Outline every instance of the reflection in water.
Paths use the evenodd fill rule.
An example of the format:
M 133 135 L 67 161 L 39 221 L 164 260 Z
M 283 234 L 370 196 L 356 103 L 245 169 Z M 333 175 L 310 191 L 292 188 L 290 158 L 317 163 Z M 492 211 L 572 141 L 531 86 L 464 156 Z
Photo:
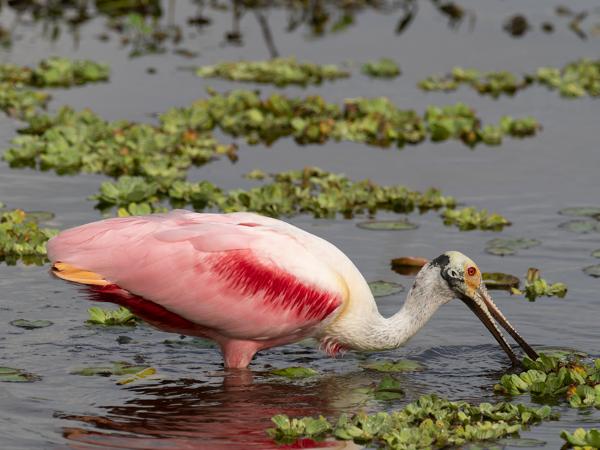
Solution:
M 159 449 L 223 449 L 239 448 L 258 449 L 281 448 L 269 439 L 264 430 L 272 426 L 271 417 L 277 414 L 286 414 L 293 417 L 324 415 L 333 419 L 343 412 L 351 414 L 359 410 L 369 411 L 398 409 L 426 393 L 433 392 L 453 400 L 466 400 L 471 402 L 494 401 L 491 387 L 508 367 L 501 350 L 493 345 L 445 346 L 429 349 L 414 358 L 427 367 L 425 371 L 395 375 L 407 395 L 404 399 L 385 402 L 374 400 L 367 387 L 376 387 L 385 374 L 360 369 L 347 373 L 333 373 L 297 382 L 265 376 L 261 373 L 248 370 L 235 370 L 216 373 L 198 380 L 191 379 L 165 380 L 155 384 L 143 384 L 122 388 L 131 394 L 131 398 L 121 405 L 101 405 L 102 415 L 60 414 L 61 418 L 77 422 L 83 422 L 89 426 L 69 425 L 63 429 L 63 436 L 71 441 L 70 448 L 81 449 L 97 446 L 104 448 Z M 305 440 L 298 444 L 305 448 L 320 448 L 324 446 L 336 448 L 354 448 L 351 443 L 337 442 L 317 443 Z M 355 359 L 351 366 L 359 365 Z
M 180 44 L 184 38 L 184 27 L 176 22 L 176 0 L 115 1 L 111 0 L 57 0 L 49 2 L 42 2 L 31 0 L 13 0 L 5 4 L 0 2 L 1 23 L 11 23 L 11 28 L 0 25 L 0 44 L 9 47 L 12 43 L 12 36 L 16 36 L 19 27 L 41 25 L 41 38 L 57 41 L 65 31 L 71 35 L 75 48 L 79 43 L 81 26 L 98 17 L 104 17 L 106 30 L 115 35 L 122 45 L 133 47 L 129 56 L 138 56 L 167 51 L 163 44 L 169 40 L 173 46 Z M 231 14 L 231 28 L 223 32 L 226 44 L 242 46 L 244 41 L 241 23 L 247 12 L 252 13 L 260 30 L 270 57 L 275 58 L 280 54 L 275 44 L 268 18 L 270 10 L 284 10 L 287 16 L 285 30 L 289 33 L 305 28 L 313 38 L 341 32 L 356 24 L 358 14 L 368 11 L 389 15 L 399 10 L 401 14 L 394 32 L 401 34 L 413 23 L 418 11 L 418 2 L 414 0 L 332 0 L 233 0 L 221 3 L 210 0 L 190 0 L 196 9 L 196 14 L 186 18 L 187 25 L 192 27 L 207 26 L 213 22 L 212 14 Z M 451 28 L 458 28 L 467 17 L 472 29 L 474 25 L 475 13 L 452 2 L 437 0 L 430 0 L 435 9 L 446 17 Z M 109 33 L 102 33 L 98 38 L 103 41 L 110 40 Z
M 336 415 L 343 409 L 355 410 L 367 404 L 369 397 L 355 389 L 375 383 L 371 376 L 363 372 L 342 376 L 326 376 L 315 382 L 292 383 L 288 381 L 274 382 L 272 378 L 267 382 L 254 382 L 252 372 L 248 370 L 237 370 L 224 373 L 223 385 L 216 386 L 188 379 L 125 388 L 135 396 L 123 405 L 101 406 L 107 411 L 104 416 L 84 415 L 61 415 L 62 419 L 84 422 L 93 426 L 95 430 L 79 427 L 63 428 L 63 436 L 72 441 L 71 448 L 87 448 L 91 445 L 107 448 L 147 449 L 151 448 L 208 449 L 254 448 L 259 449 L 282 448 L 269 439 L 264 431 L 272 425 L 270 418 L 277 414 L 286 414 L 291 416 Z M 358 448 L 351 443 L 337 442 L 316 443 L 305 439 L 300 443 L 303 448 Z

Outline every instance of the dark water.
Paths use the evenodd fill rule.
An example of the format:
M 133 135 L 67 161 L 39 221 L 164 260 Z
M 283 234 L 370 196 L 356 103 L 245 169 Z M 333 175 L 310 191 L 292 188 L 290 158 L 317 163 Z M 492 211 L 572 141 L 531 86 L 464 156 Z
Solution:
M 495 122 L 503 114 L 536 116 L 545 128 L 537 138 L 505 141 L 501 147 L 469 149 L 457 142 L 427 143 L 401 150 L 382 150 L 348 142 L 302 147 L 283 139 L 268 149 L 240 144 L 240 160 L 234 165 L 224 159 L 190 172 L 190 179 L 208 179 L 226 188 L 250 185 L 241 175 L 256 167 L 268 172 L 300 168 L 308 164 L 385 184 L 400 183 L 419 189 L 434 186 L 470 205 L 498 211 L 515 223 L 503 232 L 460 232 L 442 225 L 435 212 L 412 218 L 421 228 L 397 233 L 358 230 L 353 220 L 320 220 L 297 216 L 292 222 L 340 246 L 370 280 L 383 279 L 411 283 L 389 270 L 389 259 L 403 255 L 435 256 L 451 248 L 470 255 L 485 270 L 524 274 L 528 267 L 539 267 L 547 279 L 569 283 L 567 299 L 539 299 L 535 304 L 497 292 L 496 302 L 533 345 L 572 347 L 598 356 L 598 280 L 582 274 L 581 268 L 594 263 L 589 251 L 600 247 L 600 234 L 575 235 L 556 227 L 566 219 L 556 212 L 566 206 L 599 204 L 598 100 L 564 100 L 540 87 L 532 87 L 513 98 L 485 99 L 465 88 L 451 94 L 420 92 L 415 83 L 430 74 L 447 72 L 454 65 L 527 73 L 543 65 L 559 66 L 578 57 L 599 57 L 600 37 L 579 38 L 567 28 L 567 20 L 554 15 L 554 2 L 489 1 L 462 3 L 477 15 L 472 30 L 468 20 L 453 29 L 430 2 L 420 2 L 416 18 L 400 36 L 393 33 L 402 10 L 366 10 L 356 15 L 356 24 L 342 33 L 313 37 L 306 26 L 287 33 L 288 10 L 278 8 L 265 12 L 278 53 L 321 62 L 361 61 L 386 55 L 400 61 L 404 75 L 393 81 L 373 81 L 355 71 L 352 78 L 316 88 L 287 88 L 289 94 L 319 93 L 332 102 L 355 96 L 389 96 L 397 105 L 422 111 L 429 103 L 450 104 L 460 100 L 474 106 L 486 122 Z M 355 392 L 380 378 L 357 367 L 365 355 L 349 354 L 340 359 L 329 359 L 314 348 L 299 344 L 264 352 L 255 359 L 250 373 L 224 373 L 217 350 L 189 345 L 168 346 L 163 341 L 178 338 L 144 326 L 103 330 L 84 325 L 89 305 L 75 288 L 48 277 L 47 267 L 1 266 L 0 271 L 0 365 L 18 367 L 43 376 L 38 383 L 0 385 L 0 447 L 4 449 L 61 448 L 208 449 L 274 447 L 263 432 L 273 414 L 307 415 L 396 408 L 426 392 L 473 401 L 497 401 L 490 388 L 508 367 L 506 357 L 484 328 L 459 301 L 445 306 L 405 348 L 371 357 L 412 358 L 424 363 L 426 371 L 401 376 L 407 399 L 383 404 Z M 243 46 L 228 45 L 223 35 L 231 26 L 231 12 L 205 8 L 213 23 L 199 30 L 184 24 L 197 9 L 184 1 L 177 3 L 171 20 L 184 26 L 183 43 L 166 48 L 183 47 L 200 53 L 191 60 L 170 52 L 132 59 L 113 33 L 107 43 L 96 38 L 105 31 L 105 17 L 94 18 L 72 33 L 65 24 L 57 41 L 46 38 L 43 24 L 16 20 L 13 11 L 5 8 L 0 18 L 4 27 L 14 26 L 18 37 L 10 49 L 0 50 L 1 61 L 30 65 L 51 54 L 107 61 L 112 65 L 111 83 L 55 91 L 51 109 L 66 103 L 76 108 L 89 107 L 109 119 L 151 120 L 150 114 L 189 104 L 192 99 L 203 96 L 206 85 L 222 90 L 239 87 L 224 81 L 199 79 L 181 67 L 239 58 L 262 59 L 270 55 L 255 15 L 248 11 L 241 19 Z M 10 170 L 3 161 L 0 165 L 0 199 L 10 207 L 56 212 L 52 226 L 64 228 L 99 218 L 86 197 L 96 192 L 104 177 L 89 175 L 66 177 L 26 170 Z M 117 360 L 133 361 L 156 367 L 161 380 L 118 387 L 114 379 L 71 375 L 73 368 Z M 592 411 L 579 412 L 559 405 L 562 421 L 544 423 L 520 435 L 546 442 L 547 449 L 561 446 L 560 430 L 598 424 L 600 413 Z M 484 253 L 485 241 L 498 236 L 534 237 L 543 245 L 502 259 Z M 287 382 L 264 375 L 266 368 L 304 365 L 318 369 L 323 375 L 309 381 Z M 505 18 L 524 12 L 534 28 L 519 40 L 501 30 Z M 8 325 L 16 318 L 52 320 L 52 327 L 27 331 Z M 0 123 L 0 142 L 5 149 L 20 125 L 5 117 Z M 377 301 L 387 316 L 400 308 L 404 293 Z M 569 2 L 574 11 L 595 8 L 596 1 Z M 554 22 L 555 32 L 547 35 L 538 30 L 542 21 Z M 131 337 L 131 343 L 118 344 L 119 335 Z M 591 15 L 587 25 L 600 21 L 600 15 Z

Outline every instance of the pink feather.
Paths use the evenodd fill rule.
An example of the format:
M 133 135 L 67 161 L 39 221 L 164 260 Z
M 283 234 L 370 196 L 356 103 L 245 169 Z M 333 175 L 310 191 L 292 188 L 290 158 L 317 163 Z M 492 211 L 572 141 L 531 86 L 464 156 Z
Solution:
M 314 249 L 332 245 L 283 222 L 249 213 L 219 214 L 201 214 L 177 210 L 167 214 L 103 220 L 64 231 L 47 243 L 50 261 L 66 263 L 81 269 L 99 274 L 114 286 L 161 307 L 198 327 L 199 332 L 217 341 L 223 350 L 227 365 L 235 367 L 247 365 L 257 350 L 294 341 L 310 334 L 344 302 L 345 290 L 339 276 Z M 324 254 L 332 249 L 323 248 Z M 116 295 L 112 301 L 119 302 Z

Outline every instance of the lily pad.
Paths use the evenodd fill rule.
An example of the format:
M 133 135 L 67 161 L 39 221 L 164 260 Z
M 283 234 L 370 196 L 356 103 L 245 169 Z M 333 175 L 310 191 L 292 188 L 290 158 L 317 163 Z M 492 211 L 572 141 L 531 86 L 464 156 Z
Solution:
M 402 275 L 413 275 L 419 272 L 424 265 L 428 263 L 428 259 L 421 257 L 415 257 L 407 256 L 403 257 L 395 258 L 391 260 L 391 268 L 396 272 Z
M 50 221 L 54 219 L 55 215 L 54 213 L 47 211 L 25 211 L 28 220 L 32 220 L 39 223 L 40 222 L 46 222 Z
M 273 375 L 280 376 L 293 379 L 313 377 L 314 376 L 319 375 L 319 372 L 311 368 L 299 367 L 286 367 L 288 368 L 276 369 L 268 372 Z
M 591 217 L 600 214 L 600 207 L 591 207 L 572 207 L 561 209 L 558 213 L 562 215 L 582 217 L 585 216 Z
M 10 322 L 11 325 L 22 328 L 30 330 L 32 329 L 43 328 L 53 325 L 53 322 L 46 320 L 36 320 L 32 321 L 24 319 L 18 319 Z
M 112 363 L 112 365 L 98 366 L 91 366 L 78 369 L 71 372 L 71 374 L 86 376 L 102 376 L 106 377 L 115 375 L 118 376 L 135 374 L 149 368 L 146 366 L 132 365 L 126 362 L 117 361 Z
M 374 391 L 374 397 L 378 400 L 393 400 L 402 398 L 405 396 L 405 392 L 401 387 L 401 382 L 395 378 L 387 374 L 377 386 Z
M 520 249 L 527 249 L 542 244 L 539 240 L 527 238 L 498 238 L 490 240 L 486 244 L 486 252 L 490 253 L 490 254 L 502 256 L 515 254 Z
M 519 278 L 513 275 L 499 272 L 493 272 L 491 273 L 485 272 L 481 274 L 486 287 L 489 289 L 504 289 L 509 290 L 512 288 L 518 288 L 520 282 Z
M 38 380 L 39 378 L 38 376 L 28 373 L 20 369 L 13 368 L 9 367 L 0 367 L 0 382 L 32 382 Z
M 124 378 L 119 380 L 116 384 L 123 385 L 131 383 L 151 376 L 156 374 L 156 369 L 152 367 L 149 367 L 142 370 Z
M 398 283 L 380 280 L 376 280 L 368 283 L 374 297 L 381 297 L 393 295 L 398 293 L 404 291 L 404 286 Z
M 357 224 L 358 227 L 364 229 L 381 231 L 382 230 L 387 231 L 410 230 L 418 229 L 418 225 L 412 223 L 407 220 L 383 220 L 379 221 L 374 220 L 370 221 L 362 222 Z
M 598 250 L 594 250 L 591 254 L 592 257 L 596 258 L 600 258 L 600 249 L 596 249 Z
M 583 272 L 590 276 L 597 278 L 600 278 L 600 264 L 596 264 L 598 265 L 593 265 L 585 267 L 583 270 Z
M 416 361 L 410 360 L 402 360 L 390 361 L 383 360 L 381 361 L 369 361 L 359 364 L 363 369 L 389 373 L 394 372 L 411 372 L 423 370 L 424 368 L 421 364 Z
M 600 231 L 599 223 L 591 220 L 573 220 L 566 222 L 560 224 L 559 227 L 568 231 L 580 234 L 586 234 L 592 232 Z

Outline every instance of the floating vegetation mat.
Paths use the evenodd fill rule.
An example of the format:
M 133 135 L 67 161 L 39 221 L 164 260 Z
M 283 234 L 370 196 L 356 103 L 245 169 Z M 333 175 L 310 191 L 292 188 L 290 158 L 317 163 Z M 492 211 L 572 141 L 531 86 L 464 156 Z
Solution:
M 476 229 L 499 231 L 505 226 L 512 224 L 501 215 L 494 213 L 488 213 L 485 209 L 479 211 L 472 207 L 467 207 L 458 210 L 450 209 L 445 210 L 442 214 L 443 219 L 445 224 L 450 225 L 455 225 L 462 231 L 466 231 Z
M 576 450 L 583 449 L 596 449 L 600 448 L 600 429 L 594 429 L 586 430 L 582 428 L 577 428 L 572 434 L 564 430 L 561 433 L 561 437 L 566 441 L 565 445 L 569 448 L 575 448 Z
M 50 97 L 48 93 L 30 89 L 27 87 L 69 87 L 94 82 L 105 81 L 109 80 L 110 70 L 108 66 L 90 61 L 70 60 L 66 58 L 50 58 L 40 62 L 37 67 L 32 68 L 7 64 L 0 64 L 0 109 L 10 116 L 26 120 L 39 114 L 39 110 L 46 107 Z
M 110 310 L 97 307 L 92 307 L 88 309 L 89 318 L 86 323 L 95 325 L 114 326 L 135 326 L 138 319 L 127 309 L 122 306 L 115 310 Z
M 311 84 L 321 84 L 323 81 L 349 77 L 350 73 L 332 64 L 323 65 L 307 62 L 299 62 L 293 57 L 288 58 L 279 58 L 263 61 L 239 61 L 221 62 L 215 65 L 197 68 L 196 75 L 204 77 L 215 77 L 235 81 L 263 83 L 271 83 L 281 87 L 291 84 L 305 86 Z
M 547 419 L 557 419 L 556 415 L 552 414 L 550 407 L 531 408 L 521 404 L 501 403 L 496 404 L 484 403 L 477 406 L 464 402 L 453 402 L 430 395 L 421 397 L 401 410 L 390 413 L 380 412 L 369 415 L 363 412 L 350 416 L 344 414 L 333 424 L 321 416 L 317 418 L 308 417 L 297 419 L 282 415 L 278 415 L 271 418 L 276 427 L 267 430 L 268 435 L 279 443 L 291 444 L 303 438 L 321 440 L 334 438 L 340 440 L 352 440 L 358 444 L 399 450 L 457 447 L 471 441 L 493 440 L 518 433 L 523 428 Z
M 500 145 L 504 136 L 523 137 L 534 135 L 541 127 L 534 118 L 515 119 L 505 115 L 497 125 L 481 126 L 481 121 L 470 107 L 461 103 L 444 107 L 430 106 L 423 116 L 412 110 L 400 110 L 388 98 L 362 98 L 346 99 L 342 107 L 325 101 L 321 96 L 310 96 L 303 98 L 290 98 L 280 94 L 274 94 L 262 99 L 259 93 L 247 90 L 235 90 L 225 94 L 211 93 L 210 98 L 198 100 L 190 108 L 173 108 L 160 118 L 168 129 L 185 128 L 201 131 L 211 130 L 217 126 L 226 133 L 235 136 L 244 137 L 249 144 L 270 144 L 283 137 L 293 137 L 298 144 L 324 143 L 330 140 L 359 142 L 380 147 L 399 146 L 420 143 L 429 137 L 434 141 L 457 139 L 472 147 L 480 142 L 490 145 Z
M 481 72 L 477 70 L 455 67 L 449 74 L 442 76 L 431 76 L 419 82 L 418 86 L 422 89 L 428 91 L 454 91 L 462 85 L 468 85 L 481 94 L 488 95 L 496 98 L 503 94 L 508 95 L 513 95 L 517 92 L 533 84 L 539 84 L 558 91 L 562 97 L 573 98 L 588 96 L 593 97 L 600 97 L 600 60 L 581 59 L 570 63 L 561 68 L 542 67 L 537 69 L 535 73 L 519 76 L 505 71 L 491 72 Z
M 596 359 L 593 364 L 586 364 L 580 361 L 577 356 L 560 357 L 541 354 L 539 358 L 534 361 L 526 357 L 523 361 L 524 371 L 519 374 L 509 374 L 502 376 L 499 383 L 494 386 L 495 392 L 511 395 L 518 395 L 529 392 L 534 401 L 554 403 L 558 400 L 566 400 L 573 408 L 581 408 L 593 406 L 600 408 L 600 359 Z
M 298 143 L 324 143 L 329 139 L 354 141 L 380 146 L 415 144 L 430 136 L 433 141 L 459 139 L 471 146 L 481 142 L 491 145 L 500 144 L 503 135 L 524 137 L 535 133 L 539 127 L 535 119 L 502 118 L 498 126 L 481 126 L 473 110 L 463 104 L 445 107 L 429 107 L 423 118 L 410 110 L 399 110 L 386 98 L 346 100 L 343 110 L 317 96 L 301 99 L 292 99 L 276 94 L 262 100 L 256 92 L 240 90 L 223 95 L 217 94 L 198 101 L 188 108 L 174 108 L 160 116 L 158 125 L 119 121 L 107 121 L 88 109 L 78 112 L 68 107 L 61 107 L 55 115 L 37 115 L 32 103 L 20 104 L 19 114 L 25 114 L 28 124 L 13 141 L 3 157 L 11 167 L 35 167 L 63 174 L 83 172 L 104 174 L 115 177 L 123 175 L 140 176 L 167 187 L 177 180 L 184 179 L 189 166 L 203 164 L 220 155 L 226 155 L 233 160 L 237 159 L 236 146 L 218 144 L 211 131 L 216 127 L 235 137 L 243 136 L 249 144 L 271 143 L 282 137 L 293 136 Z
M 382 58 L 379 60 L 369 61 L 362 66 L 362 72 L 367 75 L 372 77 L 379 78 L 395 78 L 401 74 L 400 68 L 396 62 L 388 58 Z
M 3 261 L 10 265 L 14 265 L 17 261 L 21 261 L 26 264 L 34 264 L 41 265 L 47 261 L 46 254 L 46 243 L 48 239 L 57 234 L 57 230 L 45 228 L 40 228 L 34 218 L 30 218 L 27 213 L 18 209 L 7 211 L 0 211 L 0 261 Z
M 98 63 L 88 60 L 71 60 L 67 58 L 54 57 L 43 60 L 34 68 L 9 64 L 0 64 L 0 82 L 7 82 L 16 85 L 23 85 L 37 87 L 68 87 L 96 82 L 108 81 L 110 74 L 110 69 L 108 65 Z
M 414 191 L 402 185 L 381 186 L 369 180 L 353 181 L 342 174 L 336 174 L 312 167 L 301 170 L 283 172 L 270 175 L 270 182 L 247 190 L 237 189 L 226 191 L 207 181 L 192 183 L 185 181 L 176 181 L 168 187 L 140 177 L 122 176 L 115 182 L 102 182 L 99 194 L 92 197 L 97 203 L 97 208 L 104 212 L 116 207 L 120 216 L 147 214 L 153 212 L 166 211 L 161 201 L 168 200 L 172 207 L 180 208 L 191 206 L 197 211 L 214 210 L 225 212 L 250 211 L 273 217 L 290 216 L 303 213 L 310 213 L 316 218 L 334 218 L 338 213 L 348 219 L 360 214 L 374 215 L 379 210 L 403 213 L 445 208 L 444 217 L 455 207 L 456 201 L 453 197 L 443 196 L 439 190 L 432 188 L 424 192 Z M 505 218 L 497 214 L 489 215 L 485 210 L 479 211 L 469 207 L 471 214 L 477 216 L 478 220 L 470 223 L 469 229 L 500 230 L 499 223 L 509 224 Z M 379 222 L 371 221 L 366 223 L 405 224 L 409 222 Z M 445 220 L 444 224 L 460 226 L 461 222 Z M 375 227 L 379 230 L 399 229 L 392 227 Z M 370 228 L 361 223 L 361 228 Z
M 231 160 L 236 160 L 236 147 L 222 145 L 217 142 L 210 131 L 196 131 L 183 126 L 175 127 L 162 121 L 156 126 L 125 121 L 107 121 L 89 110 L 77 112 L 66 106 L 60 108 L 55 115 L 41 115 L 30 118 L 28 128 L 22 130 L 20 135 L 13 139 L 11 147 L 5 152 L 4 157 L 11 167 L 35 167 L 44 170 L 54 169 L 58 174 L 73 174 L 81 172 L 100 173 L 115 177 L 122 175 L 139 175 L 167 186 L 177 179 L 184 178 L 190 166 L 203 164 L 220 155 L 227 155 Z

